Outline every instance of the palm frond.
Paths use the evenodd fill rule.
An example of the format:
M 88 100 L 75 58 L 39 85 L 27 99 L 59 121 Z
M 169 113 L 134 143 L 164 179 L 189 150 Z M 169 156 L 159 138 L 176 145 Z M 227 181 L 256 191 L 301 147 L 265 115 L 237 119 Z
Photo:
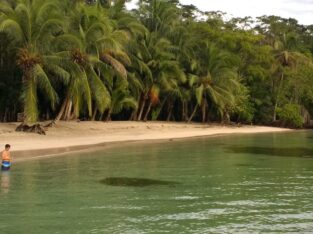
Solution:
M 111 99 L 108 91 L 105 86 L 92 67 L 89 67 L 87 70 L 88 81 L 89 81 L 91 93 L 92 93 L 92 97 L 96 103 L 98 111 L 102 113 L 110 106 Z
M 108 53 L 104 52 L 101 56 L 101 60 L 106 63 L 111 65 L 122 77 L 127 78 L 127 72 L 123 64 L 121 63 L 116 59 Z
M 38 85 L 39 88 L 42 89 L 42 90 L 48 98 L 50 100 L 52 108 L 54 108 L 58 100 L 57 95 L 51 84 L 49 79 L 47 75 L 43 69 L 38 63 L 37 65 L 35 65 L 32 71 L 32 76 L 33 76 L 35 81 Z
M 19 24 L 15 21 L 11 19 L 4 19 L 0 24 L 0 32 L 4 32 L 8 34 L 17 41 L 19 42 L 23 42 L 25 38 L 24 32 L 23 31 Z

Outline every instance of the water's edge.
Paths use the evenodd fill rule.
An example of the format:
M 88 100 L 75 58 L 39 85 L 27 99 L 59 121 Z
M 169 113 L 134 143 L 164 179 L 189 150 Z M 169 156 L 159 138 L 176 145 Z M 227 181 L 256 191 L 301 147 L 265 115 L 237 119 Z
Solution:
M 157 139 L 133 140 L 122 141 L 106 142 L 94 144 L 90 144 L 78 146 L 70 146 L 66 147 L 52 148 L 32 150 L 25 150 L 13 151 L 12 153 L 14 157 L 14 161 L 15 163 L 38 159 L 55 157 L 69 155 L 73 155 L 78 153 L 91 152 L 95 152 L 107 149 L 122 147 L 129 145 L 138 144 L 152 144 L 173 141 L 182 141 L 190 139 L 198 139 L 213 138 L 234 135 L 238 136 L 251 135 L 260 135 L 272 133 L 279 134 L 285 134 L 297 132 L 307 132 L 312 130 L 289 130 L 291 131 L 274 132 L 268 131 L 270 132 L 261 132 L 239 133 L 222 133 L 205 135 L 197 136 L 189 136 L 177 138 Z

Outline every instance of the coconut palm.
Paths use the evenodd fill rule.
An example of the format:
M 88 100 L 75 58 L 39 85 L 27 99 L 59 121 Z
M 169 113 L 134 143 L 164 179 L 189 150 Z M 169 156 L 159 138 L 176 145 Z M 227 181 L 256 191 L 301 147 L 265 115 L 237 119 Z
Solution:
M 185 75 L 181 69 L 178 62 L 175 59 L 175 54 L 173 53 L 174 47 L 169 40 L 163 38 L 159 38 L 156 33 L 148 33 L 137 45 L 132 48 L 132 52 L 130 56 L 132 60 L 133 70 L 143 85 L 143 90 L 140 96 L 139 105 L 139 111 L 136 119 L 140 120 L 143 119 L 146 121 L 151 111 L 152 106 L 158 104 L 159 100 L 159 93 L 171 92 L 177 88 L 179 84 L 185 81 Z
M 234 102 L 235 99 L 234 92 L 240 85 L 236 68 L 232 63 L 231 55 L 218 49 L 215 45 L 208 45 L 207 48 L 201 51 L 198 63 L 195 70 L 195 73 L 189 75 L 189 84 L 193 91 L 197 102 L 189 119 L 191 121 L 200 106 L 202 113 L 202 122 L 205 122 L 207 118 L 207 111 L 210 105 L 216 108 L 221 116 L 225 115 L 224 111 L 227 104 Z
M 142 22 L 147 28 L 151 32 L 156 32 L 159 36 L 164 37 L 168 37 L 171 33 L 175 31 L 177 26 L 180 24 L 179 19 L 179 10 L 176 5 L 172 1 L 154 0 L 150 1 L 144 0 L 139 0 L 139 8 L 137 13 Z
M 141 21 L 148 31 L 137 40 L 137 43 L 132 45 L 130 51 L 134 72 L 141 82 L 142 91 L 138 99 L 138 112 L 135 119 L 140 120 L 142 119 L 147 120 L 152 110 L 153 106 L 159 105 L 154 118 L 158 116 L 167 101 L 173 102 L 169 97 L 174 97 L 175 93 L 179 93 L 179 85 L 185 81 L 185 75 L 179 63 L 176 59 L 176 52 L 178 48 L 174 46 L 171 39 L 174 37 L 175 26 L 179 26 L 179 11 L 175 4 L 168 1 L 157 1 L 139 1 L 139 10 L 136 12 Z M 165 96 L 160 99 L 160 95 Z M 168 105 L 173 105 L 169 103 Z
M 119 30 L 114 30 L 111 20 L 107 17 L 106 12 L 99 5 L 91 6 L 83 4 L 77 4 L 70 17 L 70 25 L 67 33 L 60 36 L 55 40 L 58 46 L 58 50 L 65 51 L 61 53 L 67 60 L 67 67 L 71 74 L 71 80 L 69 84 L 67 93 L 57 119 L 72 119 L 78 117 L 86 102 L 88 115 L 91 116 L 93 108 L 94 116 L 98 110 L 102 114 L 110 105 L 111 100 L 109 90 L 112 85 L 113 75 L 127 78 L 127 72 L 125 66 L 130 63 L 128 56 L 123 50 L 123 45 L 129 36 L 125 31 Z M 94 108 L 91 107 L 94 102 Z
M 57 94 L 51 84 L 52 74 L 57 77 L 67 80 L 69 75 L 60 67 L 60 61 L 57 55 L 52 52 L 51 47 L 51 41 L 62 31 L 64 24 L 61 13 L 63 13 L 58 0 L 51 0 L 43 2 L 38 0 L 31 1 L 25 0 L 20 0 L 13 4 L 2 2 L 0 10 L 2 13 L 0 25 L 0 32 L 5 32 L 13 39 L 17 50 L 17 58 L 16 63 L 23 73 L 22 82 L 23 80 L 23 93 L 22 98 L 24 105 L 25 122 L 32 122 L 36 121 L 38 117 L 37 96 L 38 89 L 45 93 L 46 98 L 50 100 L 53 109 L 58 100 Z

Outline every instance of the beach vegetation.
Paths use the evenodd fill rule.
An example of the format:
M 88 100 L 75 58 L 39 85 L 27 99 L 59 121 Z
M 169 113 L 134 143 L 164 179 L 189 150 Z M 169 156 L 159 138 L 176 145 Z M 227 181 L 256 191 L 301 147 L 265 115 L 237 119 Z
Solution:
M 191 5 L 183 5 L 179 1 L 167 0 L 140 0 L 136 9 L 127 9 L 125 0 L 100 1 L 96 0 L 76 1 L 48 0 L 1 0 L 0 5 L 0 121 L 16 121 L 22 114 L 24 123 L 32 123 L 45 120 L 75 120 L 80 119 L 101 121 L 122 120 L 148 121 L 153 120 L 175 121 L 220 122 L 227 123 L 234 122 L 264 124 L 279 124 L 295 127 L 301 127 L 309 123 L 313 112 L 313 25 L 300 25 L 296 19 L 288 19 L 276 16 L 262 16 L 255 19 L 248 17 L 227 19 L 222 11 L 204 12 Z

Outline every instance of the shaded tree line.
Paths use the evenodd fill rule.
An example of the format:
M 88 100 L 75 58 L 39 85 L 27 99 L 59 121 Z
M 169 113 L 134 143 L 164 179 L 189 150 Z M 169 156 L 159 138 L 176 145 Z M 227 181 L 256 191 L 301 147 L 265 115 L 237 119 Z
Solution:
M 46 119 L 65 120 L 83 119 L 100 121 L 121 120 L 144 120 L 191 121 L 208 122 L 212 121 L 266 124 L 276 124 L 295 127 L 300 127 L 310 123 L 310 116 L 313 112 L 313 66 L 312 62 L 313 44 L 313 26 L 303 26 L 294 19 L 287 19 L 276 16 L 263 16 L 253 19 L 249 17 L 226 20 L 223 12 L 203 12 L 192 5 L 183 5 L 174 0 L 140 0 L 136 9 L 128 10 L 125 6 L 126 0 L 90 0 L 86 1 L 36 0 L 3 0 L 0 4 L 0 121 L 16 121 L 18 113 L 23 113 L 24 123 L 31 123 Z

